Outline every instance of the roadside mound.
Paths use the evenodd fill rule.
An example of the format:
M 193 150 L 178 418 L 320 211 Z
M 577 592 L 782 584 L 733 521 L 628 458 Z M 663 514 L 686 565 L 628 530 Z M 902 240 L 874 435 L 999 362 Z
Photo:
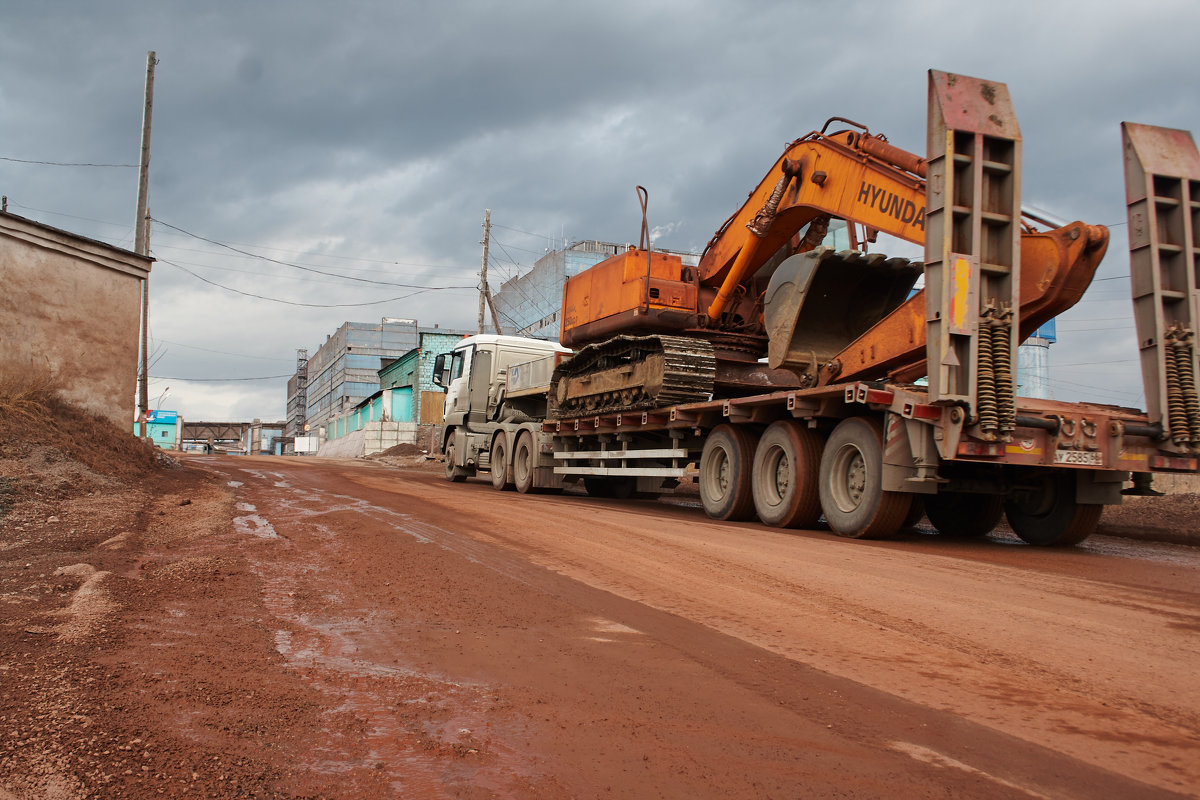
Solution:
M 53 381 L 30 373 L 20 375 L 0 371 L 0 520 L 13 524 L 46 518 L 48 509 L 59 507 L 64 501 L 137 482 L 156 470 L 177 463 L 151 444 L 116 426 L 109 420 L 59 400 Z
M 1106 506 L 1096 532 L 1102 534 L 1149 539 L 1193 545 L 1200 544 L 1200 493 L 1167 494 L 1161 497 L 1126 497 L 1120 506 Z
M 441 469 L 441 456 L 433 454 L 418 445 L 407 443 L 401 443 L 383 451 L 366 456 L 367 459 L 379 462 L 393 467 L 437 469 Z

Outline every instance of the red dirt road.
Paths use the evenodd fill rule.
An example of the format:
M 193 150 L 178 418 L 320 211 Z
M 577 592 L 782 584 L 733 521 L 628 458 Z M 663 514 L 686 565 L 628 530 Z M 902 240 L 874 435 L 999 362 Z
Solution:
M 821 532 L 786 533 L 754 525 L 714 522 L 687 505 L 494 492 L 485 481 L 450 484 L 434 471 L 312 459 L 195 457 L 148 511 L 144 531 L 106 546 L 105 582 L 79 568 L 60 579 L 97 584 L 72 596 L 76 642 L 99 636 L 84 671 L 66 670 L 79 715 L 119 730 L 86 770 L 65 756 L 53 762 L 8 755 L 5 765 L 37 764 L 60 781 L 6 779 L 12 792 L 40 785 L 43 796 L 397 797 L 416 798 L 1172 797 L 1200 794 L 1200 580 L 1200 550 L 1097 536 L 1079 549 L 1046 551 L 999 538 L 963 544 L 917 534 L 888 543 L 846 541 Z M 35 746 L 79 740 L 17 732 Z

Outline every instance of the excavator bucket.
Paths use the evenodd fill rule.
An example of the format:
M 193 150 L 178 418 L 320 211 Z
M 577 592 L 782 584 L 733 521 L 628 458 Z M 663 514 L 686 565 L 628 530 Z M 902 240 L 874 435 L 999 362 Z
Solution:
M 764 296 L 764 320 L 769 340 L 768 360 L 770 368 L 785 368 L 801 376 L 815 377 L 819 367 L 899 306 L 909 295 L 922 270 L 921 264 L 900 258 L 889 258 L 882 254 L 866 254 L 855 251 L 835 251 L 827 246 L 793 256 L 781 263 L 772 276 Z

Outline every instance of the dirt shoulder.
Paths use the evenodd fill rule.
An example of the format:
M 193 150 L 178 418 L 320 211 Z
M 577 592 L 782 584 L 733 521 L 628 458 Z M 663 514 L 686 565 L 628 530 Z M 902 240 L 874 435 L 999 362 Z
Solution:
M 644 506 L 496 493 L 483 484 L 451 488 L 433 476 L 442 466 L 419 453 L 395 452 L 373 462 L 318 463 L 316 459 L 188 458 L 179 464 L 93 419 L 62 409 L 60 423 L 40 428 L 37 438 L 0 426 L 0 731 L 0 798 L 287 797 L 645 797 L 929 796 L 930 786 L 949 796 L 1027 796 L 1022 787 L 1039 787 L 1054 796 L 1153 796 L 1191 774 L 1163 757 L 1181 778 L 1147 784 L 961 717 L 946 709 L 811 666 L 825 654 L 809 652 L 822 627 L 808 628 L 826 606 L 842 621 L 857 608 L 816 593 L 816 577 L 788 567 L 786 578 L 769 571 L 790 558 L 784 551 L 740 584 L 706 555 L 738 550 L 720 535 L 726 526 L 705 521 L 704 557 L 670 560 L 694 545 L 696 520 L 676 508 L 659 521 L 676 538 L 646 535 Z M 724 603 L 703 623 L 685 613 L 692 604 L 732 591 L 778 591 L 779 614 Z M 904 648 L 939 648 L 908 621 L 875 614 L 863 630 L 898 629 Z M 901 685 L 932 683 L 926 658 L 889 658 L 886 671 Z M 954 652 L 946 671 L 1013 657 L 1013 653 Z M 788 535 L 757 529 L 735 536 L 764 548 L 788 548 Z M 551 544 L 601 522 L 603 535 L 568 537 L 581 551 L 554 554 Z M 513 522 L 516 507 L 534 511 L 531 540 Z M 824 540 L 828 574 L 844 561 L 842 551 Z M 637 575 L 587 576 L 603 561 Z M 972 561 L 1012 557 L 996 548 L 963 556 Z M 799 599 L 812 604 L 806 615 L 787 614 Z M 741 631 L 742 618 L 771 629 Z M 88 425 L 92 444 L 82 445 L 77 430 Z M 1129 749 L 1161 747 L 1138 740 Z

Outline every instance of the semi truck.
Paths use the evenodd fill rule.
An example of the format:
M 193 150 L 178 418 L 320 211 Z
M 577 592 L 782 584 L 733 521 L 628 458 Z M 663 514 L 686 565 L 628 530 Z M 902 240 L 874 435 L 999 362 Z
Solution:
M 790 144 L 743 204 L 718 230 L 695 267 L 650 247 L 645 219 L 640 243 L 565 282 L 561 343 L 494 335 L 470 336 L 435 367 L 436 380 L 447 389 L 443 446 L 449 480 L 487 472 L 497 490 L 560 491 L 567 482 L 581 482 L 590 495 L 620 497 L 669 491 L 683 481 L 696 481 L 704 511 L 716 520 L 758 520 L 770 526 L 809 528 L 823 518 L 835 534 L 858 538 L 890 537 L 922 514 L 944 535 L 983 536 L 1005 517 L 1016 535 L 1034 545 L 1074 545 L 1093 533 L 1103 507 L 1131 494 L 1151 495 L 1154 472 L 1196 473 L 1200 451 L 1200 409 L 1194 341 L 1200 260 L 1200 156 L 1188 132 L 1123 123 L 1134 313 L 1147 410 L 1019 396 L 1015 382 L 1017 346 L 1031 331 L 1080 300 L 1108 246 L 1107 229 L 1079 222 L 1039 231 L 1046 223 L 1022 210 L 1020 196 L 1021 137 L 1006 86 L 1001 83 L 930 70 L 928 152 L 923 159 L 842 117 Z M 866 251 L 879 231 L 924 246 L 923 265 Z M 832 218 L 847 222 L 852 248 L 838 252 L 821 245 Z

